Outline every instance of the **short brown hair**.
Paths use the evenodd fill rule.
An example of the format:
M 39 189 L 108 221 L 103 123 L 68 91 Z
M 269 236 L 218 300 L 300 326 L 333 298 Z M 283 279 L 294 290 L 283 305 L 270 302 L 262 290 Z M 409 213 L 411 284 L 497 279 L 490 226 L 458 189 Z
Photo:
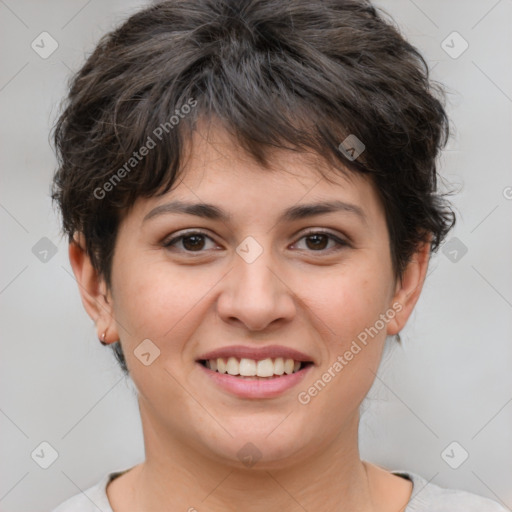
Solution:
M 431 236 L 432 252 L 436 250 L 456 220 L 448 202 L 437 190 L 436 157 L 449 138 L 449 122 L 443 106 L 443 86 L 430 80 L 426 60 L 369 1 L 347 0 L 167 0 L 141 10 L 103 38 L 70 83 L 65 107 L 55 126 L 53 134 L 59 165 L 54 178 L 52 196 L 62 211 L 64 232 L 72 239 L 75 232 L 83 232 L 91 261 L 110 286 L 111 266 L 118 225 L 136 198 L 166 193 L 177 179 L 183 157 L 183 147 L 199 118 L 217 118 L 235 136 L 241 146 L 265 167 L 271 148 L 311 150 L 339 168 L 367 175 L 374 183 L 385 208 L 394 272 L 399 278 L 418 244 Z M 350 134 L 366 146 L 358 158 L 352 158 L 340 145 Z M 149 144 L 149 139 L 156 143 L 142 158 L 135 158 L 133 154 Z

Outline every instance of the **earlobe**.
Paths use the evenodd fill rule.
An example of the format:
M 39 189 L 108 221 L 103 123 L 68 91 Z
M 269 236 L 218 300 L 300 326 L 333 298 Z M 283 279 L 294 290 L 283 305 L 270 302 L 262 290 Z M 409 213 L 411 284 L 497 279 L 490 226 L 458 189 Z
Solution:
M 392 305 L 398 303 L 401 308 L 395 308 L 397 312 L 394 318 L 388 323 L 387 330 L 387 335 L 396 335 L 404 328 L 418 300 L 421 293 L 427 272 L 430 255 L 431 241 L 423 242 L 418 246 L 418 250 L 414 253 L 402 275 L 402 279 L 397 282 L 394 296 L 391 302 Z
M 117 341 L 119 339 L 113 313 L 112 302 L 104 279 L 93 266 L 90 258 L 85 249 L 85 239 L 82 233 L 76 233 L 73 241 L 70 242 L 68 252 L 71 266 L 76 279 L 83 306 L 88 314 L 95 323 L 98 330 L 98 337 L 104 332 L 108 332 L 108 337 L 113 339 L 104 339 L 106 343 Z

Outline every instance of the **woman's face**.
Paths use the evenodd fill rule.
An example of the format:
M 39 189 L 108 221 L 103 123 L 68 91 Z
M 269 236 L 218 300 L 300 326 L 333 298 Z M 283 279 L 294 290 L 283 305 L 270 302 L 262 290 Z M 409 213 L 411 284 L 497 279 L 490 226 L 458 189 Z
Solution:
M 358 175 L 349 179 L 333 174 L 334 185 L 316 173 L 320 162 L 292 152 L 276 151 L 272 159 L 274 170 L 265 170 L 243 153 L 223 131 L 209 132 L 209 140 L 195 132 L 191 154 L 181 180 L 164 197 L 139 198 L 120 226 L 113 261 L 110 314 L 105 324 L 111 340 L 119 336 L 132 378 L 139 392 L 143 423 L 179 442 L 196 449 L 211 459 L 238 462 L 248 455 L 277 468 L 281 459 L 298 460 L 327 448 L 343 431 L 352 441 L 357 429 L 358 407 L 373 383 L 387 334 L 395 334 L 403 325 L 414 304 L 398 303 L 406 293 L 394 279 L 384 212 L 373 185 Z M 250 372 L 259 367 L 262 373 L 282 374 L 286 359 L 307 361 L 306 367 L 293 374 L 256 379 L 215 372 L 200 361 L 211 358 L 221 366 L 214 352 L 221 350 L 230 373 Z M 171 204 L 176 201 L 189 205 L 208 203 L 226 218 L 215 218 L 207 208 L 195 208 L 201 215 L 172 211 Z M 304 209 L 309 206 L 337 202 L 339 207 L 325 214 Z

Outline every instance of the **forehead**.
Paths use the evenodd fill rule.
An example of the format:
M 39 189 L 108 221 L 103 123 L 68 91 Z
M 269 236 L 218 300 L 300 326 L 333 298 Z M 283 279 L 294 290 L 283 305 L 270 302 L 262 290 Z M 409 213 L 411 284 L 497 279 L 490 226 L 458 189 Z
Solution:
M 144 221 L 157 208 L 163 208 L 172 201 L 210 205 L 221 211 L 221 217 L 229 217 L 237 222 L 264 222 L 265 217 L 274 225 L 279 220 L 302 218 L 293 213 L 287 216 L 285 210 L 289 211 L 296 207 L 337 201 L 352 205 L 362 210 L 366 225 L 370 220 L 374 225 L 372 229 L 383 227 L 384 211 L 378 194 L 373 183 L 368 177 L 339 166 L 334 167 L 323 157 L 311 151 L 285 149 L 273 147 L 266 148 L 267 167 L 260 163 L 243 147 L 237 139 L 217 122 L 197 123 L 196 128 L 184 142 L 180 172 L 171 189 L 163 195 L 137 199 L 131 210 L 132 215 Z
M 311 191 L 335 194 L 343 192 L 358 196 L 372 194 L 373 184 L 367 177 L 349 170 L 340 164 L 335 167 L 323 157 L 311 151 L 265 147 L 265 154 L 268 166 L 262 165 L 243 147 L 236 138 L 218 123 L 213 122 L 208 124 L 201 122 L 184 144 L 184 159 L 179 179 L 172 189 L 176 191 L 184 184 L 192 190 L 216 189 L 220 193 L 222 188 L 237 189 L 239 194 L 254 194 L 264 192 L 265 196 L 282 194 L 294 195 L 298 193 L 307 194 Z

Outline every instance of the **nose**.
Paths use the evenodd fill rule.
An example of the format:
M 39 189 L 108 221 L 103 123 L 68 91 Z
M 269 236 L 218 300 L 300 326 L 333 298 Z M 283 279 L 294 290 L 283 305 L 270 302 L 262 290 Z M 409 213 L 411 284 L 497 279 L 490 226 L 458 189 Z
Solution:
M 224 288 L 218 298 L 217 311 L 221 319 L 228 323 L 235 324 L 241 324 L 250 331 L 263 331 L 272 324 L 285 323 L 293 318 L 296 312 L 296 305 L 293 293 L 289 285 L 272 258 L 269 250 L 265 250 L 255 261 L 249 263 L 237 254 L 235 258 L 234 267 L 223 280 Z

